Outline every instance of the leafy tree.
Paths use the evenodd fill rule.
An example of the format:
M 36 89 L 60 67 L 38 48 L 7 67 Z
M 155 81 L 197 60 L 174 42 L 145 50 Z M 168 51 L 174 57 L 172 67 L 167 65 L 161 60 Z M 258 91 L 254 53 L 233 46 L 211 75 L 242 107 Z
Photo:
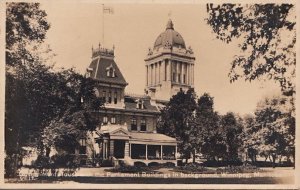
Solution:
M 40 86 L 45 79 L 50 80 L 52 79 L 52 75 L 48 72 L 49 67 L 39 64 L 43 60 L 40 53 L 42 43 L 45 38 L 46 33 L 50 26 L 46 19 L 46 13 L 39 8 L 39 3 L 13 3 L 6 3 L 6 80 L 5 113 L 5 140 L 6 162 L 5 166 L 6 176 L 16 176 L 17 172 L 18 164 L 20 157 L 20 147 L 30 139 L 28 134 L 31 134 L 33 128 L 35 128 L 37 123 L 41 122 L 40 118 L 35 116 L 43 114 L 37 110 L 31 109 L 36 105 L 42 108 L 45 104 L 38 104 L 42 102 L 35 101 L 36 93 L 44 86 Z M 39 94 L 40 98 L 46 97 L 43 94 Z M 50 52 L 51 50 L 46 46 L 46 51 Z M 43 78 L 35 78 L 43 74 Z M 36 73 L 31 71 L 38 71 Z M 30 79 L 32 83 L 29 83 Z
M 165 107 L 161 111 L 161 119 L 158 126 L 158 131 L 165 134 L 175 138 L 179 141 L 178 146 L 178 150 L 181 154 L 186 160 L 190 158 L 191 153 L 193 153 L 195 149 L 194 145 L 198 134 L 195 134 L 193 129 L 195 126 L 192 121 L 194 120 L 196 107 L 195 95 L 192 90 L 188 90 L 185 94 L 181 89 L 177 94 L 173 96 Z
M 243 77 L 246 81 L 250 81 L 262 78 L 272 79 L 279 82 L 283 93 L 287 95 L 293 95 L 295 92 L 295 77 L 296 55 L 295 42 L 296 44 L 296 21 L 295 6 L 291 4 L 207 4 L 207 10 L 208 14 L 207 23 L 211 27 L 217 38 L 227 43 L 234 41 L 234 39 L 238 39 L 240 51 L 240 55 L 236 55 L 234 59 L 231 63 L 231 68 L 229 75 L 231 82 Z
M 42 138 L 43 144 L 49 151 L 51 146 L 69 153 L 72 151 L 74 147 L 79 147 L 79 139 L 86 138 L 86 131 L 93 131 L 96 127 L 97 123 L 96 118 L 91 115 L 91 111 L 98 109 L 103 105 L 103 100 L 95 95 L 94 90 L 97 82 L 90 78 L 86 78 L 81 75 L 71 71 L 68 73 L 71 74 L 66 81 L 66 89 L 70 92 L 69 97 L 68 105 L 63 115 L 52 119 L 47 127 L 43 131 L 43 136 Z M 49 156 L 50 152 L 46 152 L 46 156 Z
M 243 143 L 242 145 L 243 142 L 241 138 L 243 127 L 241 123 L 241 120 L 231 112 L 228 112 L 226 115 L 222 116 L 221 121 L 221 125 L 223 132 L 223 138 L 225 142 L 227 147 L 226 150 L 226 154 L 224 158 L 230 161 L 237 161 L 239 158 L 239 149 L 242 147 Z
M 221 137 L 219 125 L 220 119 L 219 115 L 214 111 L 214 104 L 213 97 L 206 93 L 205 93 L 198 99 L 197 110 L 197 118 L 196 116 L 197 127 L 198 133 L 199 135 L 197 139 L 197 151 L 202 153 L 203 154 L 209 159 L 215 160 L 222 155 L 222 150 L 226 150 L 225 145 L 222 140 L 222 137 Z
M 254 162 L 255 164 L 258 153 L 258 146 L 260 142 L 258 138 L 258 137 L 257 133 L 259 129 L 257 126 L 256 121 L 254 116 L 249 114 L 250 115 L 246 115 L 243 120 L 244 120 L 244 132 L 243 130 L 244 136 L 243 135 L 244 144 L 244 148 L 247 153 L 247 156 L 246 161 L 247 161 L 249 157 L 253 164 Z
M 260 139 L 259 150 L 261 155 L 272 158 L 273 166 L 275 167 L 276 160 L 281 158 L 282 156 L 293 157 L 294 159 L 295 149 L 295 120 L 293 99 L 291 97 L 281 96 L 275 96 L 271 98 L 266 98 L 259 103 L 255 112 L 256 117 L 256 121 L 259 128 L 257 135 Z

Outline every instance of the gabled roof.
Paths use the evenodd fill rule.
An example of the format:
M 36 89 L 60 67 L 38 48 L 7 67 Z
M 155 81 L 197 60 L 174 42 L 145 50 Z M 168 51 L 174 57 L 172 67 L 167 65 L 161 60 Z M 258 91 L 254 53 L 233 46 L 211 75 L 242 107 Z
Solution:
M 112 58 L 100 57 L 98 57 L 93 59 L 89 67 L 89 70 L 91 70 L 90 77 L 104 83 L 110 83 L 124 85 L 126 86 L 128 84 L 122 74 L 120 70 L 115 62 Z M 107 76 L 107 69 L 109 68 L 113 68 L 115 73 L 115 77 L 113 77 Z

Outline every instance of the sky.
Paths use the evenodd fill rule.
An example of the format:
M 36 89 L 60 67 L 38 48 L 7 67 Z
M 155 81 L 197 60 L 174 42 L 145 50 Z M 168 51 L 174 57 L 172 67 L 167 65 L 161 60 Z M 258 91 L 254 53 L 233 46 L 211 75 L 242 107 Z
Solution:
M 195 91 L 199 97 L 205 92 L 210 94 L 214 98 L 215 110 L 222 114 L 231 111 L 243 115 L 254 112 L 257 102 L 266 96 L 279 92 L 279 88 L 277 84 L 272 81 L 262 81 L 246 82 L 242 79 L 230 84 L 228 75 L 230 68 L 230 63 L 235 55 L 240 53 L 236 41 L 230 44 L 226 44 L 217 39 L 211 28 L 206 24 L 205 19 L 207 16 L 205 4 L 120 4 L 105 4 L 114 9 L 114 14 L 102 14 L 102 4 L 95 1 L 78 1 L 74 2 L 70 1 L 48 1 L 42 3 L 41 8 L 47 12 L 51 27 L 48 32 L 46 41 L 57 55 L 54 59 L 57 68 L 61 67 L 68 68 L 74 67 L 79 72 L 84 74 L 91 61 L 91 52 L 92 46 L 97 47 L 99 43 L 106 48 L 111 48 L 115 45 L 115 60 L 126 80 L 129 84 L 126 88 L 126 92 L 138 94 L 143 94 L 145 86 L 145 60 L 149 47 L 153 48 L 154 43 L 156 39 L 165 29 L 168 20 L 171 18 L 174 24 L 174 29 L 181 34 L 187 47 L 191 46 L 196 57 L 194 74 L 195 76 Z M 102 39 L 104 30 L 104 40 Z

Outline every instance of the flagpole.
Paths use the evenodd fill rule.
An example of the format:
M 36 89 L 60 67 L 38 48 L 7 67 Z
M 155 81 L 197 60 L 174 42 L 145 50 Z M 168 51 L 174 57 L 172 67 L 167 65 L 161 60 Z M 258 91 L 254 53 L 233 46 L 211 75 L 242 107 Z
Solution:
M 102 41 L 104 47 L 104 4 L 102 4 Z

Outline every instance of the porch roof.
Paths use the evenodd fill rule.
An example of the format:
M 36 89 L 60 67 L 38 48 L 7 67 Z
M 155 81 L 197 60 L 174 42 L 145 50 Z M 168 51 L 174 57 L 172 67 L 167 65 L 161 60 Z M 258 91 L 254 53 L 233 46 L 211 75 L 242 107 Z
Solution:
M 132 142 L 136 143 L 147 144 L 165 144 L 174 145 L 178 144 L 176 139 L 163 134 L 150 132 L 129 132 L 126 125 L 105 125 L 107 126 L 102 126 L 100 130 L 95 133 L 99 136 L 99 137 L 104 134 L 108 134 L 109 135 L 111 139 L 125 139 L 125 138 Z
M 130 137 L 131 140 L 140 141 L 158 142 L 162 142 L 177 143 L 176 139 L 163 134 L 157 133 L 152 133 L 136 132 L 130 132 Z

